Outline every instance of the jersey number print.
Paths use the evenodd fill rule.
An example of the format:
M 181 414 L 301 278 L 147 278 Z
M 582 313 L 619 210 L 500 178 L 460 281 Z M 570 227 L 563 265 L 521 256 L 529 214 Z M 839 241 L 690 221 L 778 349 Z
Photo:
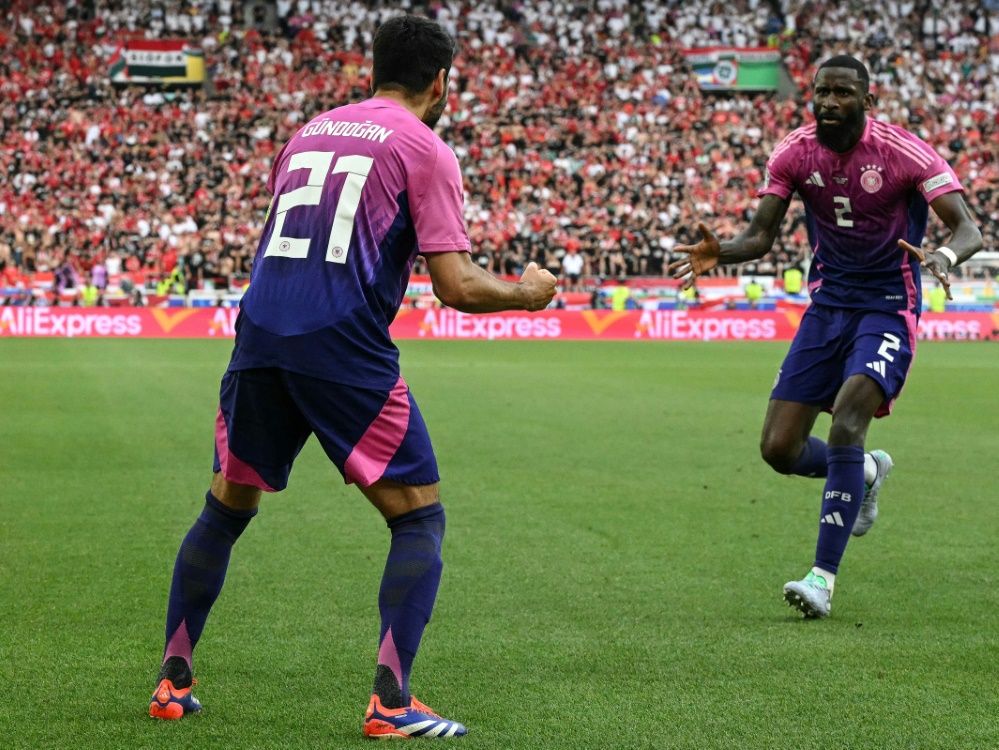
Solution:
M 833 198 L 834 203 L 838 206 L 834 209 L 837 219 L 837 225 L 843 227 L 853 227 L 854 223 L 852 219 L 846 218 L 848 214 L 850 214 L 852 210 L 849 198 L 838 196 Z
M 307 258 L 311 239 L 286 237 L 281 234 L 287 212 L 299 206 L 317 206 L 322 199 L 325 183 L 329 175 L 343 173 L 347 175 L 339 197 L 327 246 L 326 262 L 344 264 L 346 260 L 361 192 L 373 164 L 372 157 L 354 155 L 340 157 L 330 169 L 336 152 L 309 151 L 293 154 L 289 161 L 287 171 L 309 169 L 307 184 L 278 197 L 274 228 L 264 255 L 291 258 Z

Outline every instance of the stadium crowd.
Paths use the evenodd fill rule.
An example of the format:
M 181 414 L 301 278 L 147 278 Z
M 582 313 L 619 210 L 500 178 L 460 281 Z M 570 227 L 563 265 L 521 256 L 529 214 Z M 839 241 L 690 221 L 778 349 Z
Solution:
M 0 287 L 14 285 L 38 271 L 55 271 L 56 287 L 102 286 L 123 271 L 144 272 L 170 289 L 245 283 L 269 202 L 264 183 L 274 152 L 304 123 L 327 108 L 366 97 L 371 38 L 379 21 L 405 8 L 429 13 L 457 35 L 460 51 L 451 74 L 450 105 L 437 131 L 456 150 L 465 175 L 467 219 L 475 260 L 495 273 L 513 274 L 531 259 L 560 274 L 565 253 L 581 255 L 583 276 L 663 275 L 675 242 L 686 242 L 701 219 L 722 236 L 731 235 L 752 213 L 766 157 L 783 136 L 806 120 L 810 81 L 817 63 L 835 52 L 849 51 L 867 61 L 876 87 L 878 117 L 908 127 L 937 148 L 953 165 L 969 190 L 968 201 L 981 220 L 986 250 L 995 250 L 999 203 L 999 5 L 966 0 L 827 3 L 798 0 L 669 1 L 558 0 L 361 3 L 335 0 L 282 0 L 273 5 L 273 29 L 265 12 L 243 14 L 243 4 L 225 0 L 15 2 L 0 2 Z M 108 62 L 122 40 L 133 37 L 185 38 L 205 51 L 209 85 L 183 89 L 119 87 L 110 82 Z M 781 50 L 791 95 L 702 93 L 681 52 L 686 46 L 767 46 Z M 804 259 L 807 248 L 803 209 L 795 203 L 773 253 L 744 271 L 766 276 Z M 929 239 L 940 241 L 946 228 L 935 222 Z

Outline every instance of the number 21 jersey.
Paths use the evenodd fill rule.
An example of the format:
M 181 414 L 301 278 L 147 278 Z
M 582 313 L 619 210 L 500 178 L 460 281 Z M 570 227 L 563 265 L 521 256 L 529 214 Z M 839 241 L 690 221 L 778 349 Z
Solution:
M 389 326 L 402 304 L 416 253 L 468 251 L 470 246 L 462 215 L 463 195 L 461 175 L 454 152 L 426 125 L 397 101 L 376 98 L 332 110 L 313 119 L 288 141 L 275 160 L 266 186 L 274 196 L 255 256 L 250 285 L 241 302 L 230 370 L 275 367 L 343 384 L 378 389 L 392 389 L 399 377 L 398 352 L 389 335 Z

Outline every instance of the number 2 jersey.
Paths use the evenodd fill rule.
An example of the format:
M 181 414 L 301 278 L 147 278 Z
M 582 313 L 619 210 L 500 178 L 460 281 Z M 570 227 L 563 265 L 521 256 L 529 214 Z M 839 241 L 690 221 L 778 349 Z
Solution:
M 416 254 L 470 250 L 463 214 L 462 177 L 453 151 L 428 127 L 402 105 L 390 99 L 374 98 L 332 110 L 313 119 L 288 141 L 275 159 L 266 187 L 274 196 L 255 257 L 250 284 L 241 302 L 230 370 L 275 367 L 334 382 L 373 389 L 392 389 L 399 377 L 398 351 L 389 336 L 389 326 L 402 304 Z
M 812 301 L 829 306 L 867 309 L 893 312 L 908 311 L 918 316 L 921 310 L 920 264 L 896 243 L 900 238 L 919 248 L 926 231 L 929 203 L 944 193 L 963 190 L 956 176 L 946 161 L 921 139 L 903 129 L 868 117 L 864 134 L 853 150 L 840 154 L 818 143 L 815 122 L 792 132 L 771 152 L 761 195 L 773 194 L 787 201 L 797 191 L 805 206 L 808 237 L 814 254 L 807 283 Z

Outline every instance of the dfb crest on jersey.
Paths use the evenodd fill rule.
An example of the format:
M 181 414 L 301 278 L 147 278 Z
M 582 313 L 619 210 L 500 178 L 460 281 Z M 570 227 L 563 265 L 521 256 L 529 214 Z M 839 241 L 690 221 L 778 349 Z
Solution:
M 883 185 L 883 179 L 880 173 L 883 171 L 883 168 L 876 165 L 870 164 L 864 166 L 860 181 L 863 189 L 869 193 L 875 193 L 879 191 Z

